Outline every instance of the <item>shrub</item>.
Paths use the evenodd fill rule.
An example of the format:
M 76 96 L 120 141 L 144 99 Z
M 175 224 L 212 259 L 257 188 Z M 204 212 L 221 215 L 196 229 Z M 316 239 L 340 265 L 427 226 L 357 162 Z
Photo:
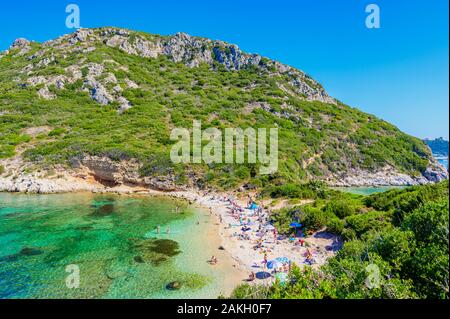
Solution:
M 300 215 L 300 220 L 303 225 L 309 230 L 317 231 L 321 229 L 327 225 L 329 221 L 333 217 L 328 213 L 323 211 L 317 208 L 309 206 L 305 206 L 302 210 L 304 211 Z
M 355 208 L 353 207 L 347 202 L 343 200 L 339 200 L 335 201 L 331 201 L 324 207 L 324 211 L 331 213 L 342 219 L 351 215 L 355 214 Z
M 327 222 L 327 230 L 332 233 L 339 235 L 344 231 L 345 225 L 345 221 L 342 220 L 338 218 L 333 218 Z
M 372 211 L 367 213 L 350 216 L 345 219 L 347 225 L 346 228 L 353 230 L 358 238 L 359 238 L 364 234 L 370 231 L 380 231 L 385 229 L 391 227 L 390 219 L 385 212 Z

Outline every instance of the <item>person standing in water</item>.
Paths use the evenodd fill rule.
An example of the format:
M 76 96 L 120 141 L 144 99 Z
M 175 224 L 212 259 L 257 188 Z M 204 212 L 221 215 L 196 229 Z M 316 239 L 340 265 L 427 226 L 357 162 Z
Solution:
M 157 234 L 160 234 L 161 230 L 161 227 L 158 225 L 156 229 Z
M 169 225 L 166 230 L 167 235 L 170 235 L 171 230 Z

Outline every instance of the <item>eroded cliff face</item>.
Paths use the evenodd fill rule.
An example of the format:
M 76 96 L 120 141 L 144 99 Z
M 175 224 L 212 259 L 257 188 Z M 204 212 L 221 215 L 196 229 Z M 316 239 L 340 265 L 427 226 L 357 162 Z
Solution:
M 70 167 L 57 166 L 51 173 L 47 171 L 40 171 L 28 172 L 33 169 L 32 163 L 23 163 L 21 159 L 16 158 L 12 160 L 0 160 L 5 170 L 0 176 L 0 191 L 45 194 L 86 191 L 95 192 L 107 192 L 130 193 L 154 190 L 165 192 L 171 192 L 189 189 L 199 189 L 205 185 L 198 184 L 202 177 L 191 173 L 183 184 L 177 183 L 176 179 L 173 174 L 169 173 L 156 176 L 141 176 L 140 171 L 142 165 L 136 160 L 114 161 L 107 157 L 89 156 L 73 159 Z M 395 168 L 387 166 L 377 172 L 371 172 L 356 170 L 345 174 L 330 176 L 324 181 L 330 186 L 348 187 L 369 186 L 409 186 L 440 182 L 448 178 L 448 173 L 439 163 L 435 163 L 422 175 L 413 177 L 403 173 L 398 172 Z
M 0 175 L 0 191 L 12 192 L 35 193 L 58 193 L 84 191 L 103 192 L 108 190 L 127 193 L 132 192 L 138 192 L 146 190 L 155 190 L 165 192 L 170 192 L 178 190 L 182 190 L 191 185 L 177 185 L 174 176 L 170 174 L 158 176 L 144 177 L 140 175 L 139 170 L 141 166 L 136 160 L 120 161 L 114 161 L 106 157 L 86 156 L 81 158 L 73 159 L 70 167 L 57 166 L 52 172 L 47 171 L 35 170 L 31 163 L 25 164 L 21 159 L 7 160 L 2 160 L 5 172 Z

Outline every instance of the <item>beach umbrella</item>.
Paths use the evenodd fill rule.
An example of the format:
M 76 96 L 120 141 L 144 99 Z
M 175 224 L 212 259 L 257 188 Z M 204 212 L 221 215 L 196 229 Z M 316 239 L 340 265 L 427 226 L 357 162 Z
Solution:
M 290 227 L 297 228 L 303 227 L 302 226 L 302 224 L 295 222 L 294 222 L 290 224 Z
M 272 260 L 267 263 L 267 268 L 270 269 L 274 269 L 282 267 L 283 265 L 282 263 L 276 260 Z
M 264 228 L 269 231 L 273 230 L 276 228 L 274 226 L 269 224 L 270 225 L 268 225 Z
M 260 232 L 256 234 L 257 237 L 261 237 L 261 238 L 265 236 L 265 234 L 261 232 Z

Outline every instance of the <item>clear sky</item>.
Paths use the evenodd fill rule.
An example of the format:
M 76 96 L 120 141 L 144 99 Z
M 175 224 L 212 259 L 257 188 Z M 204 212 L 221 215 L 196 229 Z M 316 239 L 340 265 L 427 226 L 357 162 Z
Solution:
M 38 41 L 45 41 L 70 32 L 65 25 L 65 7 L 72 2 L 80 6 L 82 27 L 116 26 L 159 34 L 171 34 L 181 31 L 194 35 L 223 40 L 239 45 L 243 50 L 275 59 L 303 70 L 321 82 L 331 95 L 350 105 L 378 116 L 398 126 L 401 130 L 418 137 L 449 137 L 449 52 L 448 31 L 449 27 L 448 0 L 267 0 L 229 0 L 225 1 L 183 0 L 75 0 L 63 1 L 59 0 L 17 1 L 3 0 L 0 4 L 0 50 L 6 49 L 15 38 L 22 37 Z M 381 10 L 381 29 L 368 29 L 365 25 L 365 6 L 371 3 L 377 4 Z

